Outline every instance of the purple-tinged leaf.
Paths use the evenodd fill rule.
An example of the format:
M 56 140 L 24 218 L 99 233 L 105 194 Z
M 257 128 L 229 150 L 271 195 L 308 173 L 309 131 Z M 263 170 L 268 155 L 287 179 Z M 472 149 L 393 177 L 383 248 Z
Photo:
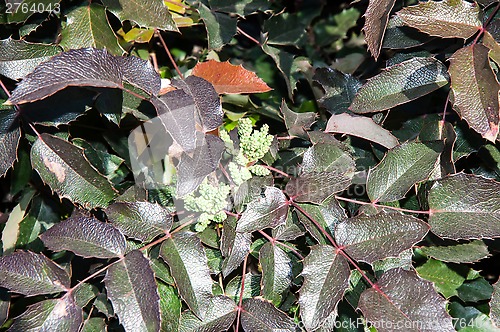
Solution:
M 19 293 L 28 296 L 57 293 L 66 291 L 70 286 L 70 279 L 66 271 L 45 256 L 28 251 L 17 251 L 12 254 L 0 257 L 0 286 L 8 289 L 12 292 Z
M 335 228 L 337 224 L 347 219 L 347 216 L 345 211 L 334 197 L 331 197 L 319 205 L 311 204 L 299 204 L 300 207 L 310 216 L 322 226 L 322 228 L 332 236 L 334 235 Z M 321 244 L 330 244 L 329 240 L 325 236 L 312 222 L 311 220 L 299 211 L 296 211 L 299 219 L 309 233 Z
M 394 148 L 388 151 L 383 160 L 374 168 L 369 170 L 367 181 L 367 192 L 368 196 L 372 202 L 389 202 L 402 199 L 414 184 L 426 180 L 434 169 L 439 159 L 440 154 L 443 148 L 443 142 L 436 141 L 424 143 L 414 142 L 405 143 Z
M 67 219 L 55 225 L 45 232 L 40 236 L 46 247 L 53 251 L 69 250 L 82 257 L 112 258 L 124 255 L 126 248 L 126 240 L 122 233 L 116 228 L 110 224 L 102 222 L 92 217 L 79 216 Z
M 123 202 L 115 203 L 107 207 L 105 211 L 109 221 L 127 236 L 145 242 L 149 242 L 159 235 L 169 232 L 173 222 L 173 218 L 169 211 L 160 205 L 147 202 L 139 202 L 121 203 Z
M 245 282 L 242 297 L 244 299 L 254 298 L 259 296 L 261 291 L 261 274 L 254 274 L 250 272 L 245 275 L 244 280 Z M 225 294 L 230 297 L 236 302 L 238 302 L 240 297 L 242 285 L 242 276 L 238 275 L 229 281 L 225 289 Z
M 346 134 L 362 138 L 381 145 L 389 149 L 393 148 L 399 144 L 398 140 L 387 130 L 373 121 L 372 119 L 368 117 L 352 115 L 345 113 L 344 114 L 332 115 L 328 121 L 325 131 L 326 132 Z
M 342 256 L 336 253 L 336 249 L 328 245 L 318 245 L 311 248 L 311 252 L 304 260 L 304 265 L 302 273 L 304 280 L 303 284 L 299 292 L 299 301 L 301 318 L 305 328 L 308 331 L 313 331 L 319 328 L 325 321 L 336 309 L 338 303 L 349 285 L 350 268 L 346 259 Z
M 440 1 L 433 1 L 421 2 L 414 6 L 407 6 L 396 14 L 404 21 L 406 25 L 410 26 L 430 35 L 446 38 L 460 38 L 467 39 L 477 32 L 483 26 L 479 16 L 480 10 L 476 3 L 471 3 L 464 0 L 444 0 Z
M 0 287 L 0 326 L 3 325 L 8 318 L 9 315 L 10 303 L 11 298 L 9 293 L 7 289 L 3 288 Z
M 107 179 L 93 168 L 84 156 L 83 150 L 64 140 L 54 136 L 44 133 L 36 141 L 33 145 L 31 151 L 31 162 L 33 167 L 39 174 L 43 181 L 49 185 L 52 190 L 56 192 L 59 196 L 67 198 L 88 208 L 105 207 L 117 194 Z
M 208 134 L 204 134 L 197 132 L 196 148 L 188 153 L 183 152 L 180 158 L 179 164 L 177 166 L 178 175 L 176 193 L 178 197 L 182 197 L 196 190 L 206 177 L 217 169 L 225 148 L 224 143 L 218 136 Z
M 285 101 L 283 100 L 281 105 L 280 110 L 283 116 L 289 135 L 292 136 L 303 137 L 303 138 L 307 137 L 306 130 L 310 128 L 312 124 L 316 121 L 316 113 L 314 112 L 297 113 L 289 109 Z
M 61 52 L 62 50 L 59 46 L 46 44 L 39 44 L 26 42 L 25 40 L 17 40 L 10 38 L 4 40 L 0 40 L 0 74 L 13 80 L 21 79 L 32 71 L 41 63 L 48 60 L 53 56 Z
M 290 317 L 270 303 L 262 299 L 256 298 L 251 298 L 243 301 L 241 316 L 241 324 L 245 332 L 271 332 L 275 331 L 286 332 L 298 332 L 299 328 Z
M 202 321 L 190 312 L 183 312 L 181 320 L 181 325 L 179 328 L 179 332 L 192 332 L 190 331 L 204 332 L 227 331 L 235 319 L 237 312 L 237 308 L 235 302 L 227 296 L 215 296 L 211 298 L 206 314 L 205 319 Z
M 36 101 L 47 97 L 69 86 L 83 86 L 107 88 L 117 88 L 122 89 L 124 82 L 130 83 L 151 95 L 155 95 L 159 92 L 161 83 L 158 75 L 150 63 L 136 57 L 119 57 L 111 55 L 107 51 L 90 48 L 85 48 L 62 53 L 39 65 L 32 73 L 28 74 L 12 93 L 7 103 L 18 104 Z
M 105 332 L 106 330 L 106 322 L 104 318 L 102 317 L 91 317 L 86 319 L 80 331 L 81 332 Z
M 83 312 L 81 308 L 77 306 L 71 296 L 65 296 L 59 299 L 55 299 L 45 300 L 34 304 L 28 307 L 26 311 L 15 319 L 14 323 L 10 326 L 9 331 L 15 332 L 18 331 L 39 331 L 62 332 L 78 332 L 83 322 Z
M 440 61 L 433 58 L 428 58 L 416 57 L 392 66 L 383 71 L 366 82 L 358 91 L 352 103 L 349 108 L 352 112 L 363 114 L 385 110 L 421 97 L 439 88 L 448 84 L 449 78 L 446 66 Z
M 490 308 L 490 317 L 493 322 L 495 322 L 497 327 L 500 327 L 500 285 L 498 281 L 493 285 L 494 290 L 489 304 Z
M 201 127 L 204 132 L 209 132 L 214 130 L 223 124 L 223 119 L 224 113 L 222 109 L 220 99 L 213 85 L 203 78 L 195 76 L 190 76 L 183 80 L 174 80 L 172 84 L 181 89 L 193 99 L 195 111 L 195 120 Z
M 77 7 L 71 10 L 66 16 L 66 24 L 61 30 L 61 40 L 59 44 L 66 51 L 73 49 L 77 49 L 89 47 L 108 50 L 112 54 L 117 55 L 121 55 L 125 52 L 119 44 L 116 36 L 107 19 L 105 7 L 96 3 L 91 4 Z
M 335 239 L 338 245 L 345 248 L 345 252 L 355 260 L 362 261 L 369 263 L 389 257 L 396 257 L 403 251 L 410 248 L 416 243 L 422 240 L 429 230 L 429 226 L 421 220 L 408 215 L 397 213 L 387 213 L 383 212 L 372 216 L 361 215 L 351 218 L 338 224 L 335 230 Z
M 124 259 L 110 266 L 104 280 L 108 295 L 121 324 L 127 332 L 156 332 L 160 331 L 160 310 L 159 303 L 160 301 L 154 275 L 147 258 L 138 250 L 134 250 L 126 255 Z
M 274 228 L 279 225 L 285 223 L 288 210 L 288 203 L 287 199 L 281 190 L 275 187 L 267 187 L 265 191 L 265 196 L 257 199 L 248 204 L 246 209 L 242 214 L 238 222 L 236 229 L 237 232 L 251 232 L 269 227 Z
M 365 24 L 363 28 L 365 35 L 365 39 L 368 46 L 368 49 L 376 60 L 379 57 L 381 48 L 389 18 L 389 15 L 395 3 L 395 0 L 370 0 L 369 4 L 364 16 L 365 18 Z
M 478 176 L 461 173 L 455 175 L 449 176 L 435 182 L 429 191 L 428 200 L 430 212 L 429 222 L 432 232 L 441 237 L 455 239 L 470 239 L 493 238 L 500 237 L 500 197 L 498 194 L 500 191 L 500 183 L 495 181 Z
M 287 218 L 284 224 L 278 226 L 272 230 L 272 236 L 276 239 L 282 241 L 288 241 L 293 240 L 305 234 L 304 228 L 301 225 L 295 213 L 288 213 Z
M 21 136 L 21 132 L 19 124 L 18 115 L 15 110 L 5 109 L 0 109 L 0 154 L 2 157 L 0 160 L 0 177 L 3 177 L 12 166 L 17 159 L 17 150 Z
M 398 15 L 393 15 L 389 20 L 384 37 L 382 47 L 390 49 L 407 49 L 422 45 L 431 40 L 433 38 L 413 28 L 406 26 L 403 21 Z
M 204 319 L 212 294 L 212 286 L 213 282 L 210 276 L 207 257 L 203 246 L 198 238 L 194 233 L 186 232 L 177 233 L 163 243 L 160 250 L 160 255 L 168 263 L 172 275 L 175 280 L 180 295 L 195 315 L 201 319 Z
M 481 260 L 489 256 L 488 246 L 482 240 L 474 240 L 468 243 L 448 245 L 444 246 L 428 246 L 419 248 L 425 255 L 441 261 L 460 264 L 461 263 L 473 263 Z
M 438 295 L 433 288 L 432 283 L 421 279 L 412 271 L 407 271 L 400 269 L 393 269 L 384 273 L 377 283 L 378 289 L 371 288 L 366 290 L 362 293 L 358 306 L 367 320 L 374 323 L 378 332 L 394 331 L 394 332 L 403 330 L 407 331 L 424 332 L 451 332 L 455 331 L 452 324 L 452 319 L 445 310 L 446 301 Z
M 222 232 L 220 249 L 222 254 L 225 258 L 222 267 L 222 273 L 224 277 L 226 277 L 239 266 L 250 251 L 251 239 L 251 233 L 240 233 L 236 232 L 237 219 L 233 217 L 230 217 L 224 221 Z
M 450 61 L 451 90 L 452 92 L 451 99 L 453 107 L 457 112 L 469 125 L 473 129 L 489 141 L 495 142 L 497 135 L 498 137 L 500 116 L 499 115 L 499 97 L 500 86 L 490 65 L 488 55 L 489 49 L 483 45 L 475 44 L 458 50 L 451 56 Z
M 103 0 L 103 3 L 109 11 L 116 15 L 122 21 L 129 20 L 138 24 L 139 26 L 149 28 L 157 28 L 163 30 L 174 31 L 178 31 L 177 27 L 168 9 L 168 8 L 162 0 L 145 0 L 139 1 L 117 0 Z
M 279 306 L 282 302 L 284 293 L 288 290 L 291 285 L 293 277 L 292 268 L 292 261 L 288 254 L 276 245 L 274 245 L 268 242 L 259 250 L 259 261 L 262 268 L 262 296 L 273 303 L 274 305 Z

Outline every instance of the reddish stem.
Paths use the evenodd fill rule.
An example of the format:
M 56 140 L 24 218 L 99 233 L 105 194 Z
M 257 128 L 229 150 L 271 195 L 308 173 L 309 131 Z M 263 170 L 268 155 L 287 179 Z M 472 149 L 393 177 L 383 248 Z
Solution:
M 299 257 L 299 259 L 303 260 L 304 258 L 301 254 L 292 247 L 282 242 L 281 242 L 274 238 L 270 236 L 266 233 L 261 230 L 258 230 L 258 232 L 266 238 L 270 243 L 274 245 L 277 244 L 283 246 L 283 247 L 288 249 L 298 257 Z
M 261 166 L 270 170 L 274 172 L 289 178 L 292 176 L 278 169 L 271 166 L 265 165 L 261 165 Z
M 479 32 L 477 36 L 475 38 L 472 44 L 473 45 L 477 44 L 477 43 L 483 34 L 487 31 L 486 29 L 489 24 L 494 17 L 497 13 L 500 8 L 500 2 L 499 2 L 488 18 L 482 26 L 482 27 L 479 28 Z
M 340 196 L 335 196 L 336 199 L 353 203 L 361 205 L 370 205 L 376 208 L 384 208 L 397 211 L 404 212 L 419 214 L 432 214 L 432 211 L 428 210 L 427 211 L 421 210 L 414 210 L 395 207 L 376 204 L 377 203 L 359 201 L 357 200 L 347 198 Z
M 244 289 L 245 284 L 246 268 L 248 256 L 248 253 L 243 262 L 243 271 L 241 285 L 240 292 L 239 301 L 237 309 L 237 318 L 236 327 L 235 331 L 238 332 L 239 331 L 240 319 L 242 308 L 242 304 Z
M 237 27 L 237 32 L 248 38 L 248 39 L 252 41 L 258 45 L 260 46 L 260 42 L 251 36 L 241 29 L 242 28 Z
M 183 75 L 178 67 L 163 38 L 160 31 L 159 30 L 155 30 L 156 34 L 159 38 L 161 43 L 167 54 L 171 62 L 181 79 L 184 79 Z

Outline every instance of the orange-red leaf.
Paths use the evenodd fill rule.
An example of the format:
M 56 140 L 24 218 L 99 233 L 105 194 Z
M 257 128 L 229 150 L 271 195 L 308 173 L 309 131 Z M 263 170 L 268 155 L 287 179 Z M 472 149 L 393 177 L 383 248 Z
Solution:
M 213 60 L 206 61 L 208 62 L 199 63 L 193 68 L 192 75 L 200 77 L 208 81 L 213 84 L 218 94 L 225 94 L 257 93 L 266 92 L 272 90 L 268 85 L 253 72 L 247 70 L 240 65 L 239 66 L 233 65 L 227 61 L 228 62 L 220 62 Z

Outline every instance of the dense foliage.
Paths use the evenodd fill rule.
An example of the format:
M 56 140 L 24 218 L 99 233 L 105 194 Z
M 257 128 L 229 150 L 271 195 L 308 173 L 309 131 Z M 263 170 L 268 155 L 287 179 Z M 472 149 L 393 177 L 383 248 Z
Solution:
M 129 332 L 176 331 L 500 331 L 499 265 L 497 260 L 500 232 L 500 160 L 499 129 L 500 3 L 494 0 L 401 1 L 389 0 L 351 1 L 223 0 L 37 0 L 0 2 L 0 98 L 0 184 L 1 188 L 0 331 L 125 331 Z

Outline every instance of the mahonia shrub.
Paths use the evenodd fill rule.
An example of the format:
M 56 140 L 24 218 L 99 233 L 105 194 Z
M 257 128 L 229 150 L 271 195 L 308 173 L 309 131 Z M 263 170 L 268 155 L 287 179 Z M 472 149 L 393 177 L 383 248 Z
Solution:
M 499 267 L 497 262 L 500 232 L 499 67 L 500 63 L 499 2 L 494 0 L 365 1 L 167 0 L 126 1 L 122 0 L 46 0 L 17 2 L 6 0 L 0 15 L 0 183 L 2 195 L 0 217 L 0 331 L 124 331 L 129 332 L 248 331 L 496 331 L 500 329 Z

